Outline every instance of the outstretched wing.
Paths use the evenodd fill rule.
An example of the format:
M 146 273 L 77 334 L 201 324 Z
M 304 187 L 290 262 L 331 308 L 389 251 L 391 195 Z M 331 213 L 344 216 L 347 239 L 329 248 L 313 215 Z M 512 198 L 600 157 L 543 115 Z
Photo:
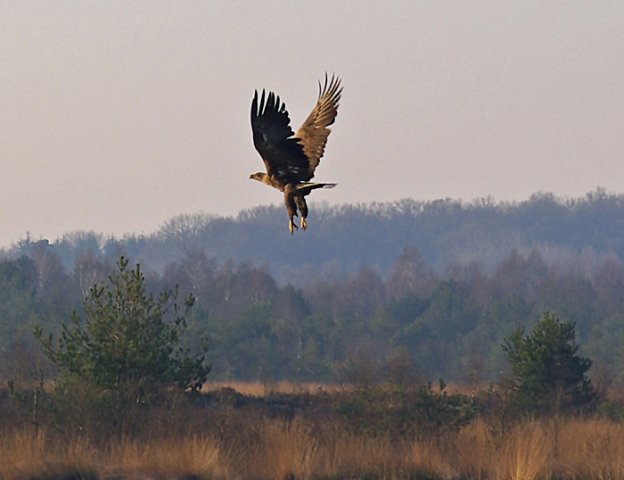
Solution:
M 300 139 L 305 154 L 309 162 L 309 178 L 312 178 L 323 154 L 330 130 L 328 126 L 333 123 L 337 114 L 337 110 L 342 91 L 340 79 L 332 75 L 331 79 L 328 83 L 328 78 L 326 73 L 323 88 L 319 81 L 319 97 L 315 106 L 301 127 L 300 127 L 295 136 Z
M 256 90 L 251 107 L 251 121 L 254 145 L 264 161 L 267 173 L 285 183 L 308 180 L 309 163 L 302 146 L 297 138 L 293 137 L 294 134 L 290 126 L 290 119 L 284 103 L 280 103 L 280 98 L 270 91 L 266 97 L 264 89 L 260 98 Z

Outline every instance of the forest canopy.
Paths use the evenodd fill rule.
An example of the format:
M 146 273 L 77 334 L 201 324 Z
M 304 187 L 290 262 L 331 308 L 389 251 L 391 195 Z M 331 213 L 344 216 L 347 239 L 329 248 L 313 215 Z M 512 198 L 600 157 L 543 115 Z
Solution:
M 105 282 L 121 255 L 140 265 L 150 287 L 157 291 L 178 286 L 181 292 L 193 295 L 196 300 L 183 343 L 195 351 L 207 350 L 207 361 L 214 366 L 210 378 L 336 380 L 356 381 L 358 376 L 380 377 L 389 373 L 397 359 L 408 362 L 414 375 L 477 383 L 498 377 L 505 365 L 501 345 L 505 337 L 520 327 L 530 329 L 546 311 L 576 325 L 580 352 L 593 358 L 594 370 L 613 377 L 621 370 L 624 300 L 621 294 L 624 284 L 624 198 L 596 190 L 582 199 L 562 200 L 548 194 L 537 194 L 524 203 L 506 204 L 484 200 L 467 204 L 449 200 L 421 203 L 410 200 L 389 204 L 315 208 L 314 228 L 293 238 L 272 224 L 283 222 L 281 209 L 264 207 L 241 213 L 236 219 L 189 214 L 169 220 L 156 234 L 115 239 L 91 232 L 72 233 L 54 241 L 25 239 L 3 252 L 0 264 L 0 352 L 3 377 L 39 370 L 31 336 L 34 325 L 56 334 L 74 310 L 81 314 L 82 302 L 93 285 Z

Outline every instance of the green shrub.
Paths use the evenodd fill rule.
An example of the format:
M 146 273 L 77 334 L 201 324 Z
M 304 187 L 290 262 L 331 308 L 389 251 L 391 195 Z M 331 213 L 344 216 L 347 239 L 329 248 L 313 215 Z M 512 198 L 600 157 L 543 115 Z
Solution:
M 509 382 L 509 388 L 511 392 L 511 406 L 521 412 L 536 414 L 562 414 L 586 411 L 594 406 L 596 395 L 590 381 L 586 374 L 592 364 L 591 360 L 578 354 L 578 347 L 575 340 L 575 323 L 562 321 L 550 313 L 545 313 L 529 334 L 525 335 L 524 331 L 521 327 L 504 340 L 503 349 L 510 364 L 512 376 Z

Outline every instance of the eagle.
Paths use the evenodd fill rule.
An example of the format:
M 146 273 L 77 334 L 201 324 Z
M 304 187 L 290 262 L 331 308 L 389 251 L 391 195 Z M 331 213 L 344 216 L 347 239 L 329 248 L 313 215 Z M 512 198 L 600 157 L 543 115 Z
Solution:
M 297 228 L 294 222 L 294 217 L 300 215 L 300 225 L 303 230 L 307 229 L 308 208 L 305 198 L 313 190 L 321 188 L 333 188 L 337 183 L 322 183 L 310 182 L 324 152 L 330 129 L 327 127 L 333 124 L 337 114 L 337 110 L 342 91 L 340 78 L 333 75 L 329 80 L 326 73 L 324 84 L 319 81 L 319 91 L 317 103 L 307 118 L 295 134 L 291 128 L 289 115 L 285 105 L 275 93 L 262 91 L 261 95 L 255 91 L 251 106 L 251 122 L 254 146 L 261 156 L 267 171 L 250 174 L 250 178 L 277 189 L 283 193 L 284 201 L 289 219 L 289 231 L 291 235 Z

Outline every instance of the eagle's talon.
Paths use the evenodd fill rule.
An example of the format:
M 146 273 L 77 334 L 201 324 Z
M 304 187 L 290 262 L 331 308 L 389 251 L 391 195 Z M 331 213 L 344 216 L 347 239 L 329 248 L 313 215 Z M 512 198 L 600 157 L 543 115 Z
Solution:
M 298 228 L 292 219 L 291 221 L 290 219 L 289 224 L 289 231 L 292 236 L 294 232 L 294 231 L 298 229 Z
M 307 230 L 307 222 L 306 218 L 302 217 L 301 217 L 300 221 L 300 225 L 302 229 L 303 230 Z

